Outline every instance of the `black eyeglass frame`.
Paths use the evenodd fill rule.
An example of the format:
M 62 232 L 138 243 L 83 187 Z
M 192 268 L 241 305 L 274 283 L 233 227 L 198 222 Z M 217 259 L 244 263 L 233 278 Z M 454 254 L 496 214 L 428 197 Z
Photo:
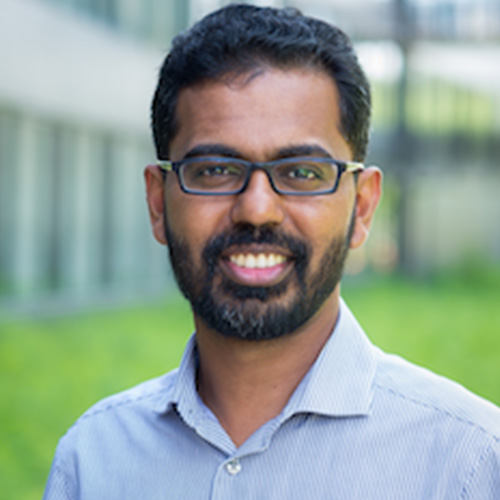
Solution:
M 356 173 L 361 171 L 366 167 L 362 163 L 350 161 L 342 161 L 331 158 L 319 157 L 296 157 L 284 158 L 267 162 L 252 162 L 237 158 L 205 156 L 207 157 L 199 157 L 187 158 L 179 161 L 157 160 L 156 165 L 166 173 L 171 172 L 176 173 L 181 190 L 186 193 L 191 194 L 207 196 L 218 196 L 239 194 L 245 191 L 249 183 L 252 173 L 258 170 L 262 170 L 266 173 L 272 189 L 277 193 L 282 195 L 301 196 L 312 196 L 336 193 L 342 174 L 346 172 Z M 300 162 L 305 161 L 324 163 L 338 166 L 336 181 L 333 186 L 326 190 L 310 192 L 306 191 L 288 191 L 279 189 L 275 184 L 271 175 L 271 171 L 275 166 L 288 163 Z M 212 192 L 196 190 L 185 186 L 180 171 L 181 167 L 186 164 L 199 162 L 202 161 L 210 161 L 217 162 L 221 164 L 227 164 L 236 162 L 246 168 L 246 177 L 241 187 L 237 189 L 228 191 L 216 191 Z

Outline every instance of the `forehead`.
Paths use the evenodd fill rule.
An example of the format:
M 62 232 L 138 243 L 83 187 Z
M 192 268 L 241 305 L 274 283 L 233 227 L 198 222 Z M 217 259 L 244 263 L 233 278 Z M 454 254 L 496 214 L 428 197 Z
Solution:
M 340 110 L 337 86 L 331 77 L 322 71 L 311 69 L 287 69 L 266 68 L 261 71 L 230 78 L 207 81 L 184 89 L 180 92 L 176 112 L 178 131 L 170 144 L 171 159 L 180 160 L 195 147 L 214 144 L 224 145 L 255 161 L 266 161 L 283 148 L 307 144 L 319 146 L 338 159 L 352 159 L 350 149 L 340 131 Z

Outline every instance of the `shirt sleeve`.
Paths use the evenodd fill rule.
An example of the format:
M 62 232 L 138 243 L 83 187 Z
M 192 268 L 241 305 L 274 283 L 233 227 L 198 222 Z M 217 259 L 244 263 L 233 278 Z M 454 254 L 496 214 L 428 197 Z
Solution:
M 498 500 L 500 497 L 500 440 L 497 438 L 493 438 L 491 443 L 480 457 L 475 468 L 471 473 L 468 483 L 465 485 L 461 499 L 472 500 Z
M 64 469 L 66 469 L 60 461 L 60 455 L 59 457 L 60 450 L 58 449 L 54 458 L 44 492 L 43 500 L 78 500 L 79 498 L 75 486 L 74 478 Z

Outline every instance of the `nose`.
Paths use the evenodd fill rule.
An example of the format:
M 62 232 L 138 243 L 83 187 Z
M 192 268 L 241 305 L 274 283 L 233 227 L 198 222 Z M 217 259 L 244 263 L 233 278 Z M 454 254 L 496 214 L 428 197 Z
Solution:
M 284 220 L 283 201 L 282 196 L 273 190 L 266 172 L 258 170 L 252 173 L 248 184 L 245 191 L 236 196 L 231 215 L 233 223 L 246 223 L 251 224 L 256 227 L 267 225 L 278 225 Z

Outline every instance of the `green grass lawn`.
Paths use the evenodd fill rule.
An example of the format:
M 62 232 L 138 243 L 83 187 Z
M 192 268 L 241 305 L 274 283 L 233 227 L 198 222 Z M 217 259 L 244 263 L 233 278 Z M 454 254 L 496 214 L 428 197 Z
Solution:
M 27 500 L 40 499 L 57 440 L 81 413 L 100 398 L 162 373 L 177 365 L 192 327 L 188 306 L 183 302 L 176 300 L 171 303 L 67 317 L 0 323 L 0 379 L 1 383 L 0 422 L 0 482 L 3 500 Z M 417 284 L 394 279 L 383 279 L 361 285 L 344 286 L 343 295 L 373 341 L 388 351 L 399 353 L 409 359 L 454 379 L 500 405 L 500 282 L 473 286 L 452 283 L 435 285 Z

